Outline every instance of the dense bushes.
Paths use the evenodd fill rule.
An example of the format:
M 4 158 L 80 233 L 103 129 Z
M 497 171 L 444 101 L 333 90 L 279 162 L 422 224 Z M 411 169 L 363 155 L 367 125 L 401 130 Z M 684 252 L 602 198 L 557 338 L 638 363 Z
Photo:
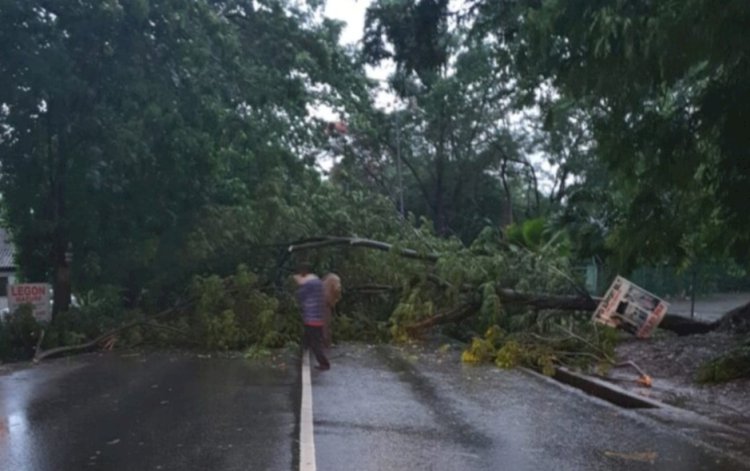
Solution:
M 235 276 L 223 279 L 215 275 L 195 278 L 191 291 L 195 304 L 190 313 L 190 334 L 202 348 L 223 350 L 245 348 L 254 345 L 269 348 L 277 348 L 297 339 L 301 330 L 298 316 L 295 316 L 289 299 L 283 296 L 276 298 L 259 290 L 258 277 L 248 271 L 244 265 L 240 265 Z
M 15 312 L 7 315 L 0 321 L 0 361 L 25 359 L 32 355 L 41 333 L 41 326 L 36 322 L 31 313 L 31 309 L 27 307 L 22 307 Z

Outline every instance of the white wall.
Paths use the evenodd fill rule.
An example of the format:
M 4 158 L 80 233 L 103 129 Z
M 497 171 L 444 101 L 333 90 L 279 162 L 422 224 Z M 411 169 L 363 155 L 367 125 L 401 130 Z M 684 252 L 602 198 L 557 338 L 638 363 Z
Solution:
M 3 316 L 2 312 L 7 308 L 8 308 L 8 300 L 6 296 L 0 296 L 0 316 Z M 8 287 L 12 284 L 16 283 L 16 279 L 15 274 L 1 274 L 0 277 L 8 277 Z

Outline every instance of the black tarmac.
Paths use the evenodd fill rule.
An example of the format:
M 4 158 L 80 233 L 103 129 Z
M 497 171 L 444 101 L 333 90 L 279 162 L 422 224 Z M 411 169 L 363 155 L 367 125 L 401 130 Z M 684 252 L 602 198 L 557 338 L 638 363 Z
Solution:
M 384 346 L 344 345 L 331 350 L 331 371 L 312 371 L 315 445 L 318 471 L 385 470 L 602 470 L 717 471 L 750 469 L 749 462 L 731 451 L 743 447 L 742 443 L 723 449 L 721 443 L 706 444 L 695 430 L 659 422 L 641 411 L 621 409 L 534 375 L 488 367 L 469 367 L 456 362 L 456 350 L 444 354 Z M 263 361 L 182 353 L 109 353 L 88 355 L 0 371 L 0 470 L 24 471 L 111 470 L 299 470 L 298 448 L 300 393 L 299 356 L 291 355 Z

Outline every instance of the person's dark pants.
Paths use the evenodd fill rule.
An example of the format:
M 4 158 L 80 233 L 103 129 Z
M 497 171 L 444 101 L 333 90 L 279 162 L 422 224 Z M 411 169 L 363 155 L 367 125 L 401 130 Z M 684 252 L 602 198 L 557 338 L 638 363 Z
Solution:
M 330 364 L 323 351 L 323 326 L 318 326 L 304 325 L 304 330 L 303 345 L 312 351 L 318 363 L 319 369 L 330 369 Z
M 332 320 L 333 308 L 332 306 L 326 306 L 324 313 L 324 323 L 322 331 L 323 344 L 323 348 L 330 349 L 332 345 L 332 328 L 331 324 Z

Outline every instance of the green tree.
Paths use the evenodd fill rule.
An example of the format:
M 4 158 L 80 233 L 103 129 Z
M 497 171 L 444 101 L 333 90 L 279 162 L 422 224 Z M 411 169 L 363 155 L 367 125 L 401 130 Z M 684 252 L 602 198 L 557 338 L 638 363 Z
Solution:
M 144 286 L 180 265 L 188 235 L 201 222 L 205 209 L 214 205 L 241 205 L 264 196 L 265 181 L 281 181 L 287 188 L 307 172 L 302 157 L 319 138 L 310 125 L 307 106 L 325 97 L 318 91 L 325 83 L 333 100 L 352 89 L 341 72 L 351 67 L 350 57 L 337 46 L 341 24 L 313 21 L 318 7 L 299 7 L 280 1 L 226 2 L 181 0 L 150 2 L 141 0 L 44 2 L 3 0 L 0 4 L 0 80 L 4 85 L 0 93 L 0 152 L 5 218 L 18 248 L 20 265 L 27 279 L 52 279 L 55 284 L 55 312 L 68 308 L 71 271 L 64 253 L 73 248 L 73 276 L 81 289 L 110 284 L 123 287 L 130 303 L 136 302 Z
M 371 63 L 378 63 L 387 58 L 393 59 L 398 67 L 390 80 L 391 88 L 406 105 L 404 109 L 378 116 L 380 133 L 390 142 L 368 158 L 368 172 L 387 182 L 385 186 L 397 188 L 394 162 L 403 161 L 406 206 L 409 211 L 432 219 L 440 235 L 456 234 L 468 243 L 487 225 L 504 226 L 513 222 L 515 216 L 533 216 L 541 210 L 536 169 L 524 151 L 524 130 L 513 128 L 508 119 L 513 108 L 514 92 L 509 75 L 496 73 L 505 59 L 496 57 L 489 42 L 473 38 L 463 22 L 455 23 L 456 12 L 449 11 L 447 2 L 402 0 L 374 2 L 367 12 L 364 55 Z
M 5 86 L 0 100 L 4 107 L 3 169 L 2 190 L 6 203 L 6 215 L 19 250 L 19 263 L 29 279 L 46 279 L 51 271 L 55 286 L 55 311 L 66 310 L 70 294 L 70 275 L 65 253 L 72 246 L 83 276 L 108 278 L 118 264 L 121 277 L 129 278 L 152 259 L 160 235 L 180 222 L 187 208 L 202 204 L 216 167 L 213 135 L 224 111 L 215 101 L 221 94 L 221 75 L 212 56 L 223 37 L 210 32 L 219 28 L 220 20 L 207 5 L 176 2 L 153 5 L 143 2 L 62 2 L 47 6 L 45 2 L 4 2 L 1 12 L 3 50 L 2 75 Z
M 485 0 L 477 3 L 479 13 L 475 34 L 504 38 L 497 49 L 498 56 L 511 50 L 522 86 L 530 93 L 544 88 L 554 90 L 562 100 L 572 102 L 586 114 L 586 127 L 591 130 L 598 160 L 604 163 L 622 204 L 620 214 L 613 220 L 611 244 L 623 266 L 666 259 L 688 262 L 702 256 L 732 256 L 747 259 L 749 217 L 743 207 L 749 196 L 750 160 L 747 156 L 749 136 L 742 130 L 750 92 L 746 34 L 742 25 L 750 15 L 748 4 L 735 0 L 718 7 L 709 1 L 664 2 L 607 0 L 602 2 Z

